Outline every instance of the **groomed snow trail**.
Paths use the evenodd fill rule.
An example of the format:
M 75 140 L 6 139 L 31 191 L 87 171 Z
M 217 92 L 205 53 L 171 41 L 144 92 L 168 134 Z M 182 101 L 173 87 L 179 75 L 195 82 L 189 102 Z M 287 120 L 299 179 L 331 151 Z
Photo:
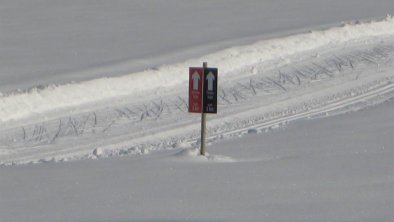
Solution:
M 208 140 L 213 141 L 246 133 L 250 129 L 261 131 L 291 121 L 303 118 L 352 109 L 356 109 L 380 102 L 392 97 L 394 93 L 394 19 L 388 16 L 385 20 L 366 23 L 353 23 L 329 29 L 258 42 L 251 45 L 231 48 L 199 58 L 117 78 L 109 78 L 32 90 L 18 94 L 2 95 L 0 101 L 0 165 L 6 165 L 56 161 L 63 161 L 131 154 L 144 154 L 154 150 L 182 147 L 198 147 L 199 127 L 199 115 L 187 114 L 187 71 L 189 66 L 197 66 L 207 60 L 210 66 L 219 66 L 219 114 L 208 116 Z

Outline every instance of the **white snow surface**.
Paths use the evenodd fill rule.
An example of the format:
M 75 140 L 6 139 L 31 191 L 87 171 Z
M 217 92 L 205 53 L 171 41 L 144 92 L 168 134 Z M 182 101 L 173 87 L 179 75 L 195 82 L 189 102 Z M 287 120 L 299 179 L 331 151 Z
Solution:
M 292 122 L 288 126 L 265 133 L 247 135 L 243 137 L 224 141 L 208 147 L 211 156 L 220 158 L 209 159 L 198 156 L 195 151 L 182 148 L 140 156 L 133 155 L 125 157 L 62 163 L 52 163 L 14 166 L 0 168 L 0 217 L 2 221 L 38 221 L 42 222 L 73 221 L 120 221 L 270 221 L 274 222 L 287 221 L 313 222 L 320 221 L 372 221 L 391 222 L 394 217 L 394 153 L 393 144 L 394 100 L 384 104 L 357 112 L 325 118 Z
M 201 0 L 111 0 L 0 0 L 0 92 L 6 93 L 36 87 L 40 88 L 50 84 L 66 83 L 103 77 L 124 75 L 156 67 L 163 64 L 172 64 L 188 58 L 192 58 L 232 46 L 252 42 L 259 39 L 307 30 L 319 26 L 325 27 L 345 21 L 378 17 L 394 12 L 394 6 L 391 0 L 329 0 L 298 0 L 294 1 L 284 0 L 267 1 L 253 0 L 215 0 L 211 1 Z
M 199 115 L 187 114 L 187 71 L 189 66 L 195 66 L 209 60 L 209 65 L 219 67 L 219 115 L 209 116 L 208 139 L 213 142 L 225 138 L 244 134 L 251 128 L 261 131 L 290 121 L 340 110 L 357 109 L 390 98 L 393 92 L 394 20 L 390 15 L 379 21 L 349 23 L 342 26 L 261 41 L 254 44 L 230 48 L 198 58 L 125 76 L 99 79 L 79 83 L 56 86 L 19 93 L 3 95 L 0 100 L 0 120 L 2 124 L 0 128 L 0 165 L 7 165 L 104 157 L 129 154 L 141 154 L 155 150 L 183 147 L 198 147 Z
M 194 59 L 172 65 L 165 65 L 153 70 L 149 70 L 120 77 L 104 78 L 78 83 L 58 86 L 54 85 L 43 89 L 36 88 L 24 93 L 8 94 L 0 97 L 0 122 L 29 118 L 32 114 L 48 112 L 54 110 L 116 99 L 126 96 L 162 88 L 182 88 L 187 82 L 188 75 L 184 73 L 187 67 L 199 65 L 204 61 L 209 61 L 211 66 L 221 67 L 220 77 L 225 80 L 235 74 L 237 79 L 250 73 L 239 73 L 239 70 L 265 63 L 266 68 L 287 64 L 291 56 L 302 55 L 313 50 L 316 54 L 324 48 L 333 48 L 359 41 L 376 37 L 386 37 L 394 34 L 394 19 L 388 16 L 384 21 L 347 25 L 326 30 L 300 34 L 278 39 L 266 40 L 245 46 L 231 48 Z
M 394 93 L 394 20 L 393 16 L 379 17 L 394 12 L 393 0 L 334 0 L 258 1 L 216 0 L 212 1 L 156 0 L 70 0 L 0 0 L 0 221 L 312 221 L 393 221 L 394 198 L 393 129 Z M 219 69 L 219 111 L 217 115 L 208 115 L 207 130 L 207 156 L 199 156 L 200 115 L 187 113 L 188 67 L 201 65 L 204 61 Z

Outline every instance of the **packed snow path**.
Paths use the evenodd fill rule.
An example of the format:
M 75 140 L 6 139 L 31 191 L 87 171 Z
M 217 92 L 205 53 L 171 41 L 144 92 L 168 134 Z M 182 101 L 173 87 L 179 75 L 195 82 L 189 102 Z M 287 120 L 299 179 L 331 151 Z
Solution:
M 146 153 L 153 150 L 182 147 L 196 147 L 199 135 L 199 116 L 187 113 L 187 68 L 209 60 L 211 66 L 219 66 L 219 114 L 208 116 L 208 138 L 210 142 L 226 137 L 243 134 L 249 130 L 256 131 L 262 130 L 297 119 L 324 114 L 331 112 L 359 108 L 392 97 L 394 93 L 394 18 L 388 17 L 382 21 L 347 25 L 330 29 L 259 42 L 252 45 L 232 48 L 196 59 L 118 78 L 100 79 L 75 84 L 38 89 L 19 94 L 3 95 L 0 99 L 0 165 L 4 165 L 91 158 L 137 153 Z

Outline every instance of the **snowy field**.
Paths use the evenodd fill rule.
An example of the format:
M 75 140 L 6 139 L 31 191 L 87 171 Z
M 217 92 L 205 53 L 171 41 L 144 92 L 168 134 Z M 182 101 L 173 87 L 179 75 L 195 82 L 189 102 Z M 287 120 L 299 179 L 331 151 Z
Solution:
M 170 64 L 236 45 L 249 43 L 274 36 L 310 30 L 314 27 L 326 27 L 346 21 L 381 17 L 394 11 L 392 0 L 291 0 L 215 0 L 211 1 L 201 0 L 77 0 L 0 0 L 0 92 L 7 92 L 55 83 L 65 83 L 107 76 L 123 75 L 155 67 L 162 64 Z
M 187 113 L 188 67 L 207 61 L 220 69 L 220 81 L 218 97 L 220 114 L 209 116 L 208 137 L 211 142 L 243 134 L 250 129 L 261 131 L 294 120 L 335 111 L 353 110 L 391 98 L 393 93 L 394 19 L 390 16 L 383 19 L 366 23 L 348 24 L 338 27 L 256 42 L 254 44 L 230 48 L 180 63 L 160 67 L 120 77 L 104 78 L 77 83 L 32 90 L 27 92 L 5 95 L 0 102 L 0 119 L 3 123 L 0 129 L 0 165 L 5 165 L 57 161 L 63 161 L 150 152 L 162 149 L 196 147 L 199 135 L 199 115 Z
M 393 147 L 394 121 L 394 19 L 394 4 L 390 1 L 312 1 L 308 0 L 286 1 L 157 1 L 74 1 L 24 0 L 0 1 L 0 221 L 388 221 L 394 221 L 394 151 Z M 208 115 L 208 157 L 197 156 L 199 144 L 200 115 L 187 113 L 188 67 L 201 65 L 205 61 L 211 66 L 219 68 L 218 115 Z
M 393 221 L 394 197 L 394 136 L 394 100 L 382 105 L 358 112 L 320 119 L 298 121 L 281 128 L 260 134 L 250 134 L 238 139 L 227 140 L 208 147 L 208 151 L 212 154 L 209 160 L 198 156 L 192 151 L 174 150 L 139 156 L 132 155 L 127 157 L 64 163 L 49 163 L 0 168 L 0 214 L 3 221 L 104 221 L 108 222 L 139 221 L 340 221 Z

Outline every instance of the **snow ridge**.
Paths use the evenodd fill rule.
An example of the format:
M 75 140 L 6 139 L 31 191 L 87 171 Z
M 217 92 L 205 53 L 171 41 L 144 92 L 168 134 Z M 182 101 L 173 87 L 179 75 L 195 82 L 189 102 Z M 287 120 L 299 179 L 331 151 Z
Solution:
M 143 95 L 161 88 L 166 88 L 170 91 L 173 86 L 185 85 L 187 81 L 186 71 L 188 66 L 195 66 L 203 61 L 209 61 L 211 66 L 217 66 L 221 68 L 221 78 L 235 78 L 237 71 L 243 68 L 262 63 L 273 66 L 278 65 L 278 58 L 283 59 L 279 62 L 286 64 L 287 57 L 329 46 L 344 44 L 349 41 L 355 41 L 376 36 L 394 35 L 394 18 L 388 15 L 384 20 L 361 23 L 356 22 L 325 30 L 306 33 L 275 39 L 261 41 L 250 45 L 230 48 L 198 58 L 171 65 L 164 65 L 156 69 L 152 69 L 119 77 L 94 79 L 89 81 L 59 85 L 51 85 L 43 89 L 35 88 L 26 92 L 15 93 L 4 95 L 0 94 L 0 122 L 17 121 L 36 115 L 42 115 L 46 113 L 83 105 L 104 104 L 111 99 L 134 95 Z

